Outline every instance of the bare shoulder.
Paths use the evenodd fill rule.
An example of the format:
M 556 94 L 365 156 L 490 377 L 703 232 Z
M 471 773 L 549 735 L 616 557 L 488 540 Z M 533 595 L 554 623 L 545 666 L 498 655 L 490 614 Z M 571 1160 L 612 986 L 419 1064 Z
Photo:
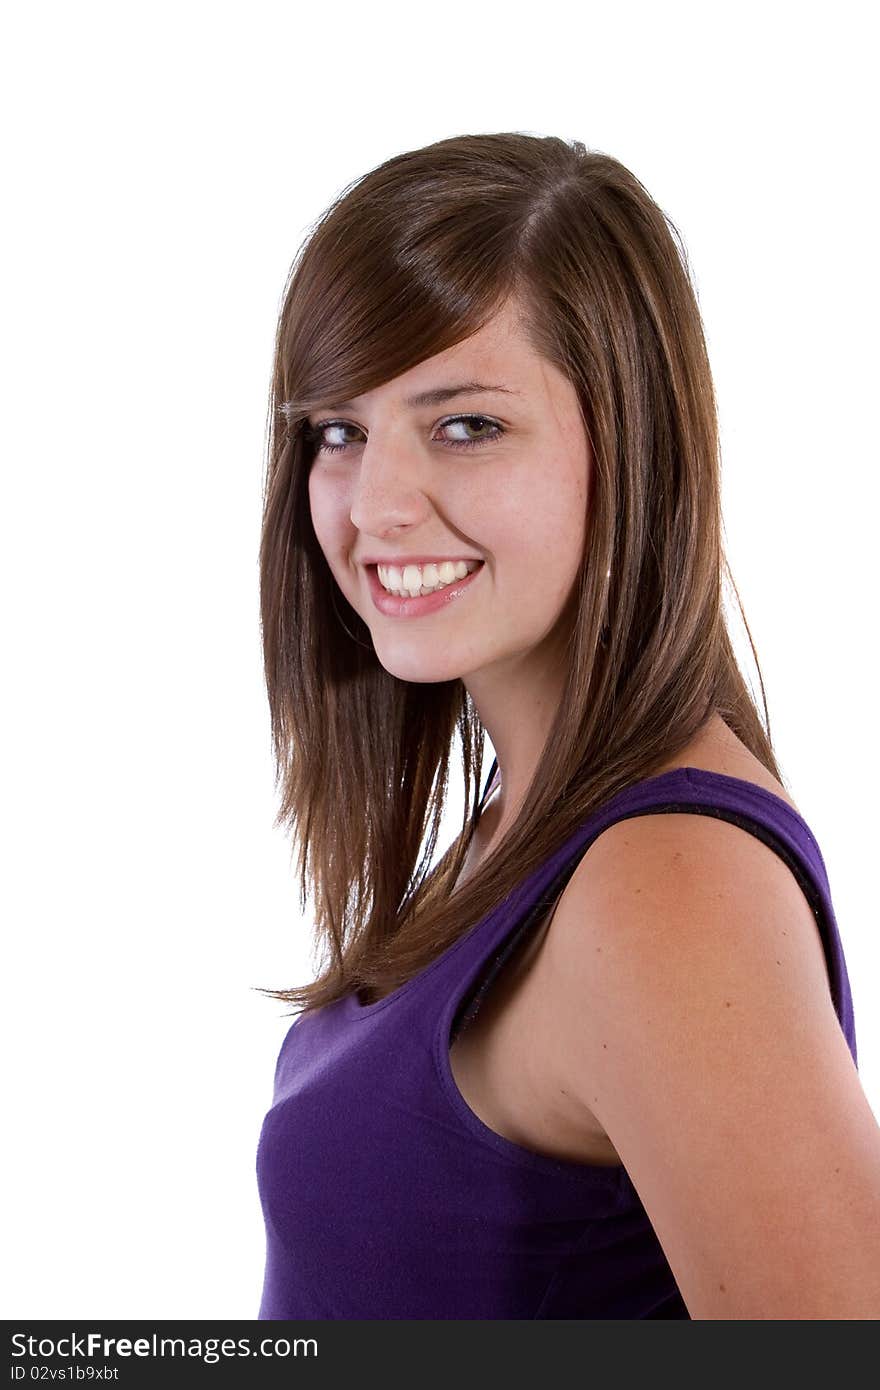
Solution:
M 798 815 L 802 813 L 786 787 L 745 745 L 717 714 L 713 715 L 686 749 L 664 763 L 658 771 L 664 771 L 683 766 L 689 766 L 719 773 L 751 782 L 785 801 Z
M 603 1127 L 635 1185 L 694 1318 L 880 1318 L 880 1134 L 833 1007 L 822 943 L 811 908 L 786 864 L 762 841 L 724 820 L 685 813 L 638 816 L 615 823 L 593 842 L 565 889 L 544 947 L 543 970 L 553 999 L 558 1083 Z

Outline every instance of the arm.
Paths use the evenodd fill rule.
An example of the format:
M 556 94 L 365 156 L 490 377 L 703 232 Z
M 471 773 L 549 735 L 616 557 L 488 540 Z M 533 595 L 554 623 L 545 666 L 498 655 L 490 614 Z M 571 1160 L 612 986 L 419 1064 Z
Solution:
M 632 817 L 608 828 L 590 848 L 567 886 L 545 948 L 551 986 L 559 1005 L 556 1046 L 560 1082 L 605 1128 L 639 1194 L 693 1319 L 880 1319 L 880 1132 L 834 1011 L 821 939 L 810 907 L 786 864 L 767 846 L 730 822 L 691 813 Z

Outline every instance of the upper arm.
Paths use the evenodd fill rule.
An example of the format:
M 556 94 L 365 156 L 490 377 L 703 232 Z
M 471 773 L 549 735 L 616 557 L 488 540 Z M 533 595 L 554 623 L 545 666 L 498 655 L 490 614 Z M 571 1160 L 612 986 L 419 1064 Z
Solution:
M 604 1126 L 640 1196 L 693 1319 L 880 1318 L 880 1132 L 833 1007 L 821 938 L 812 911 L 789 868 L 768 846 L 730 822 L 690 813 L 638 816 L 612 825 L 591 846 L 566 888 L 544 950 L 559 1014 L 554 1021 L 559 1082 Z

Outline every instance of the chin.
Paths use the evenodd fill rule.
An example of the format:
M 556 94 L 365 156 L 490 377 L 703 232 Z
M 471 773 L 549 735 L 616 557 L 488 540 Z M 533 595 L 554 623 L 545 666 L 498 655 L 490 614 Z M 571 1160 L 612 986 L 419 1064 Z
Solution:
M 461 679 L 461 668 L 448 656 L 427 648 L 421 655 L 418 651 L 395 651 L 377 642 L 373 634 L 375 654 L 380 664 L 390 675 L 400 680 L 417 684 L 427 684 L 447 682 Z
M 380 663 L 388 673 L 399 680 L 414 684 L 436 684 L 449 682 L 460 679 L 460 672 L 454 668 L 441 668 L 424 664 L 420 665 L 392 664 L 380 659 Z

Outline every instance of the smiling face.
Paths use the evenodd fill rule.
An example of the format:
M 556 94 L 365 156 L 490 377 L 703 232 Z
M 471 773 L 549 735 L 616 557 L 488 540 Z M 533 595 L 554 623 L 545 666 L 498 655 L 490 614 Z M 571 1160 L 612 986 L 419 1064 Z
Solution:
M 318 434 L 309 479 L 309 499 L 314 532 L 340 590 L 368 626 L 379 662 L 392 675 L 414 683 L 463 679 L 467 685 L 489 671 L 514 679 L 559 659 L 566 638 L 560 622 L 578 572 L 586 540 L 586 521 L 592 476 L 592 457 L 572 384 L 554 366 L 535 354 L 517 322 L 518 304 L 512 300 L 475 335 L 344 406 L 334 405 L 311 413 L 307 425 Z M 482 561 L 460 592 L 453 583 L 435 599 L 385 596 L 372 561 L 402 564 L 411 559 Z M 409 589 L 451 574 L 442 570 L 402 574 Z M 410 397 L 434 391 L 434 402 L 413 405 Z M 464 383 L 473 388 L 451 397 L 442 393 Z

